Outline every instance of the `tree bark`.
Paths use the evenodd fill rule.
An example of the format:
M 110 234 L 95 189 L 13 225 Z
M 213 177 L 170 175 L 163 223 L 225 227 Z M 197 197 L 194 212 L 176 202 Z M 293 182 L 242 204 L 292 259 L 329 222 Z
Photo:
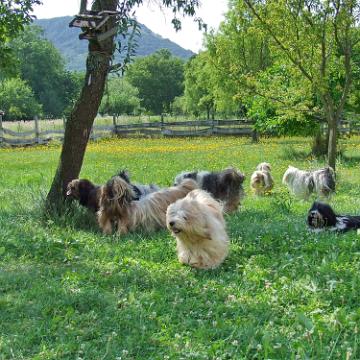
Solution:
M 98 111 L 103 94 L 106 80 L 109 70 L 112 57 L 115 49 L 114 42 L 114 35 L 100 43 L 95 40 L 90 40 L 86 68 L 85 82 L 82 89 L 80 97 L 75 106 L 66 124 L 63 144 L 59 164 L 51 187 L 46 200 L 46 208 L 57 211 L 61 210 L 66 191 L 67 184 L 74 178 L 78 178 L 82 165 L 86 148 L 93 123 Z M 92 10 L 111 10 L 115 11 L 117 6 L 117 0 L 96 0 L 93 5 Z M 115 26 L 115 18 L 108 21 L 105 31 Z
M 328 164 L 335 170 L 336 163 L 337 147 L 337 120 L 334 114 L 329 114 L 328 121 L 328 137 L 329 135 L 328 144 Z

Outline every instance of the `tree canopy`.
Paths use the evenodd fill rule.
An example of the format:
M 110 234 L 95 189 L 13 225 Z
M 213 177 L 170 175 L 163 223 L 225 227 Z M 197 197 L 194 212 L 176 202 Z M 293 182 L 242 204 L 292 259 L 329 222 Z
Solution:
M 114 115 L 129 114 L 133 114 L 140 109 L 140 100 L 138 96 L 139 92 L 137 88 L 133 87 L 125 78 L 121 77 L 113 77 L 108 79 L 108 83 L 107 88 L 104 94 L 99 110 L 100 113 Z
M 5 120 L 33 119 L 35 115 L 39 115 L 42 111 L 42 107 L 36 100 L 34 94 L 32 90 L 25 81 L 18 78 L 11 78 L 0 82 L 0 109 L 5 111 Z
M 80 87 L 78 76 L 69 72 L 65 69 L 65 65 L 60 53 L 49 41 L 43 38 L 41 29 L 32 25 L 16 39 L 12 41 L 11 47 L 16 55 L 17 60 L 16 65 L 17 73 L 22 79 L 26 81 L 32 89 L 38 102 L 43 105 L 43 111 L 46 116 L 53 117 L 60 117 L 67 111 L 78 95 Z
M 0 68 L 4 68 L 6 67 L 11 68 L 11 49 L 9 46 L 10 41 L 23 31 L 25 25 L 29 24 L 33 20 L 34 16 L 31 13 L 33 9 L 33 5 L 42 3 L 40 0 L 19 0 L 15 1 L 11 0 L 2 0 L 0 3 Z
M 175 97 L 181 95 L 183 91 L 183 83 L 184 77 L 183 73 L 184 65 L 182 60 L 171 55 L 169 51 L 165 49 L 161 49 L 152 55 L 142 58 L 136 59 L 128 68 L 126 75 L 126 79 L 139 90 L 139 95 L 141 104 L 146 110 L 155 114 L 159 114 L 170 110 L 171 104 Z

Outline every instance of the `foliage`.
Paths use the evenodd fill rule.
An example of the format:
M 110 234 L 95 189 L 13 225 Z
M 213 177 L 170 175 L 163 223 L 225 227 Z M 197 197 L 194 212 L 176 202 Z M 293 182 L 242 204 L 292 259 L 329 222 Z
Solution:
M 211 111 L 214 115 L 215 110 L 214 91 L 214 85 L 212 81 L 212 75 L 213 73 L 211 65 L 209 61 L 209 54 L 206 52 L 201 52 L 200 54 L 191 58 L 185 67 L 185 90 L 184 94 L 186 107 L 187 111 L 192 113 L 196 116 L 205 111 L 209 120 Z
M 123 78 L 113 77 L 108 79 L 108 83 L 106 91 L 103 97 L 102 102 L 98 111 L 103 114 L 117 115 L 126 114 L 133 114 L 140 109 L 140 104 L 139 93 L 138 89 L 129 84 L 130 83 Z
M 328 157 L 329 165 L 335 168 L 336 163 L 337 131 L 337 124 L 346 105 L 352 81 L 352 55 L 354 46 L 359 42 L 358 31 L 358 16 L 360 9 L 360 4 L 359 0 L 341 1 L 335 0 L 329 1 L 315 0 L 279 1 L 271 0 L 264 2 L 248 0 L 243 1 L 252 17 L 258 21 L 258 28 L 270 37 L 274 51 L 284 58 L 286 62 L 290 63 L 302 78 L 309 83 L 321 103 L 324 116 L 328 124 Z
M 11 0 L 2 0 L 0 3 L 0 69 L 8 68 L 11 72 L 12 54 L 9 45 L 10 40 L 16 37 L 24 30 L 24 26 L 32 22 L 34 17 L 31 13 L 33 9 L 33 5 L 40 4 L 41 0 L 19 0 L 15 1 Z
M 17 120 L 21 119 L 25 120 L 34 118 L 35 115 L 41 115 L 42 109 L 41 105 L 37 102 L 34 95 L 32 90 L 25 81 L 18 78 L 10 78 L 12 79 L 7 79 L 0 82 L 0 109 L 5 111 L 5 120 Z
M 215 101 L 217 109 L 229 108 L 242 110 L 256 121 L 258 130 L 276 131 L 282 134 L 317 134 L 319 127 L 318 119 L 322 118 L 333 124 L 347 105 L 347 96 L 352 89 L 349 105 L 352 109 L 357 102 L 357 58 L 359 31 L 356 21 L 359 5 L 358 1 L 341 2 L 335 1 L 255 1 L 230 1 L 230 8 L 218 32 L 207 37 L 207 46 L 210 54 L 209 61 L 213 68 L 214 77 Z M 355 83 L 350 87 L 353 78 Z
M 25 32 L 12 42 L 11 46 L 18 59 L 17 68 L 21 78 L 27 81 L 33 90 L 37 100 L 42 104 L 45 115 L 51 117 L 59 117 L 70 110 L 68 108 L 73 104 L 80 91 L 80 85 L 79 78 L 82 75 L 74 75 L 64 69 L 64 62 L 59 52 L 49 41 L 42 38 L 42 34 L 41 29 L 33 26 L 27 28 Z
M 129 67 L 126 73 L 126 79 L 139 90 L 139 95 L 141 100 L 141 104 L 146 110 L 155 114 L 159 114 L 170 110 L 171 104 L 175 97 L 181 95 L 183 91 L 183 61 L 171 55 L 169 51 L 165 49 L 161 49 L 152 55 L 142 58 L 136 59 Z
M 292 144 L 295 149 L 310 151 L 309 140 L 302 138 L 268 139 L 255 144 L 244 138 L 224 137 L 219 138 L 163 139 L 122 139 L 89 143 L 81 176 L 102 185 L 121 167 L 129 168 L 134 181 L 168 186 L 173 183 L 174 175 L 186 169 L 221 169 L 233 164 L 249 175 L 245 183 L 246 196 L 240 211 L 225 217 L 231 242 L 229 256 L 220 268 L 212 271 L 198 271 L 179 264 L 176 257 L 176 242 L 166 230 L 150 234 L 136 233 L 121 237 L 102 235 L 98 229 L 94 215 L 77 206 L 71 207 L 63 216 L 47 221 L 40 217 L 41 194 L 46 192 L 51 181 L 59 154 L 59 146 L 52 145 L 25 149 L 0 149 L 0 305 L 1 359 L 10 359 L 195 359 L 359 359 L 360 238 L 355 231 L 344 234 L 328 232 L 318 234 L 307 231 L 304 219 L 312 201 L 298 201 L 289 196 L 280 181 L 290 161 L 279 159 L 283 147 Z M 358 214 L 360 209 L 358 163 L 360 155 L 360 138 L 353 137 L 343 143 L 353 160 L 349 162 L 338 162 L 337 192 L 329 203 L 340 213 Z M 249 191 L 249 178 L 256 165 L 264 160 L 272 163 L 275 182 L 274 195 L 255 198 Z M 324 163 L 307 158 L 292 161 L 292 165 L 305 169 L 321 167 Z

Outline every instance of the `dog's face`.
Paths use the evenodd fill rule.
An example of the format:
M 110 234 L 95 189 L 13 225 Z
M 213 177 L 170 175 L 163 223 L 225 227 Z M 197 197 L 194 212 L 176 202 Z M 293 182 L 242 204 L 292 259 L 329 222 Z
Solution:
M 198 201 L 191 200 L 187 198 L 179 200 L 169 206 L 167 209 L 166 219 L 167 227 L 174 235 L 180 237 L 183 235 L 187 236 L 192 235 L 203 235 L 206 231 L 206 220 L 197 202 Z
M 251 186 L 254 188 L 261 188 L 265 187 L 265 183 L 263 174 L 259 171 L 255 171 L 257 172 L 254 172 L 251 178 Z
M 79 199 L 80 195 L 79 188 L 80 179 L 74 179 L 68 183 L 67 188 L 66 196 L 71 197 L 78 199 Z
M 326 226 L 326 220 L 321 213 L 317 210 L 313 210 L 308 213 L 308 225 L 313 228 L 322 228 Z
M 326 204 L 319 202 L 314 202 L 314 203 L 308 213 L 308 215 L 307 222 L 309 227 L 318 229 L 321 228 L 331 226 L 335 226 L 336 224 L 336 215 L 330 206 Z
M 271 170 L 271 165 L 269 163 L 263 162 L 264 163 L 260 163 L 257 167 L 257 170 L 266 171 L 270 172 Z
M 102 202 L 113 203 L 117 203 L 121 205 L 124 205 L 131 202 L 135 196 L 134 192 L 129 184 L 124 179 L 119 176 L 115 176 L 108 181 L 102 190 L 101 199 Z
M 288 184 L 295 178 L 298 171 L 298 169 L 290 165 L 284 174 L 282 181 L 284 184 Z
M 86 179 L 74 179 L 68 183 L 67 188 L 66 196 L 74 198 L 79 200 L 80 198 L 89 194 L 91 190 L 95 189 L 95 185 L 90 181 Z

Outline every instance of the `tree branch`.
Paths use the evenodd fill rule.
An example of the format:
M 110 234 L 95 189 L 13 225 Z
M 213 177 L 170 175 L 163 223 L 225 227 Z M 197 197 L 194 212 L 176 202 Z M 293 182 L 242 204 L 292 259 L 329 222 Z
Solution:
M 301 61 L 293 57 L 290 50 L 284 45 L 276 35 L 272 29 L 269 25 L 260 15 L 256 10 L 251 1 L 252 0 L 244 0 L 245 3 L 254 15 L 266 29 L 268 33 L 269 33 L 276 43 L 284 52 L 292 63 L 297 66 L 303 75 L 311 82 L 313 81 L 313 77 L 311 75 L 304 67 L 301 63 Z

